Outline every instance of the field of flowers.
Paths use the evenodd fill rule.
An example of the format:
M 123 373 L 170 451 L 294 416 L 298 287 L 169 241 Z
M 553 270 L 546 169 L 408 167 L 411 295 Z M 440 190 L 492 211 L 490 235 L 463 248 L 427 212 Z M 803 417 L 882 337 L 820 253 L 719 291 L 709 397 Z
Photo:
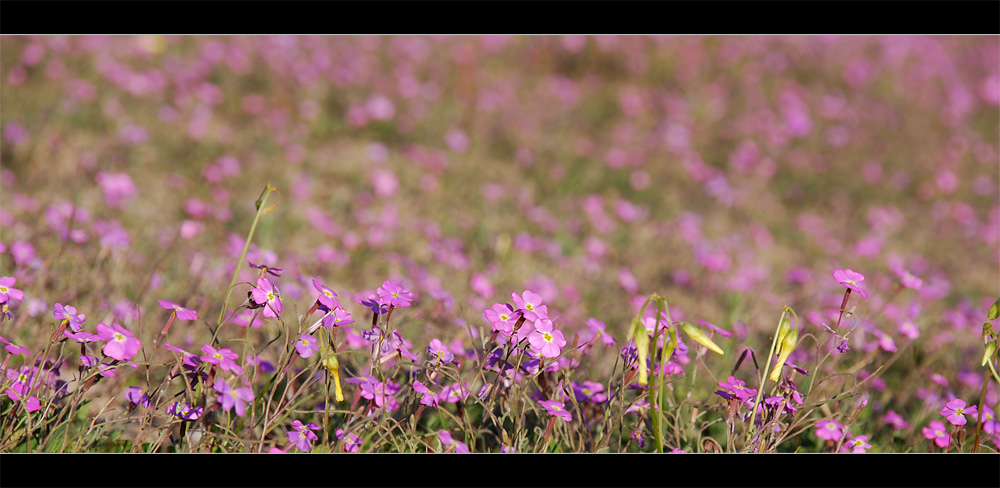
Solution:
M 1000 448 L 1000 366 L 997 362 L 1000 304 L 1000 49 L 996 36 L 542 36 L 0 36 L 0 452 L 379 452 L 996 453 Z

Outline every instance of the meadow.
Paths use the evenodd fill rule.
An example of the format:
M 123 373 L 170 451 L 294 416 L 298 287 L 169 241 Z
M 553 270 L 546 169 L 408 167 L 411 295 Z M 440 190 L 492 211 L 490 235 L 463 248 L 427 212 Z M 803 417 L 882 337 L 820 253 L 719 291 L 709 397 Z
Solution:
M 996 453 L 1000 448 L 1000 320 L 1000 44 L 990 36 L 14 36 L 0 36 L 0 445 L 0 452 L 403 453 L 673 452 L 678 453 Z

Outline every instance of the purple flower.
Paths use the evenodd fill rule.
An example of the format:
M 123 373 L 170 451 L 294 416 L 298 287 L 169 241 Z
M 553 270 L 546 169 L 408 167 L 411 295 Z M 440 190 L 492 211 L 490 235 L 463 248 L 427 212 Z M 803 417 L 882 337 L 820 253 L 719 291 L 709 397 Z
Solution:
M 242 374 L 243 368 L 234 361 L 239 355 L 227 348 L 215 349 L 212 345 L 207 344 L 200 347 L 204 355 L 199 358 L 206 363 L 215 364 L 225 371 L 233 371 L 238 374 Z
M 867 442 L 868 436 L 866 435 L 859 435 L 854 437 L 844 445 L 845 448 L 850 448 L 850 453 L 866 453 L 868 448 L 869 450 L 872 446 Z
M 347 434 L 345 441 L 345 449 L 349 452 L 355 453 L 358 452 L 362 442 L 360 438 L 352 434 Z M 335 432 L 337 439 L 344 437 L 345 431 L 342 429 L 337 429 Z
M 430 343 L 427 349 L 427 352 L 430 358 L 432 358 L 435 363 L 450 363 L 454 361 L 454 355 L 448 348 L 443 345 L 439 339 L 433 339 Z
M 16 283 L 16 279 L 12 277 L 0 277 L 0 304 L 6 303 L 11 300 L 16 300 L 21 301 L 24 297 L 24 293 L 20 290 L 12 287 Z
M 836 281 L 838 283 L 845 286 L 849 289 L 858 292 L 863 298 L 868 298 L 868 293 L 859 285 L 866 278 L 862 273 L 855 272 L 850 269 L 836 269 L 833 273 L 833 277 Z
M 455 453 L 470 453 L 467 444 L 460 441 L 454 440 L 451 435 L 447 430 L 440 430 L 438 436 L 443 446 L 450 446 L 455 445 Z
M 604 385 L 600 383 L 591 381 L 585 381 L 581 384 L 574 381 L 572 384 L 574 394 L 578 402 L 587 402 L 602 403 L 608 400 L 608 395 L 603 393 Z
M 283 268 L 271 267 L 267 265 L 263 264 L 257 264 L 248 261 L 251 268 L 264 269 L 266 273 L 276 277 L 280 277 L 281 273 L 283 272 Z
M 162 308 L 175 311 L 178 320 L 186 321 L 197 320 L 197 312 L 193 310 L 187 309 L 174 302 L 166 300 L 158 300 L 159 304 Z
M 55 303 L 54 308 L 53 317 L 57 319 L 69 321 L 69 327 L 75 332 L 82 330 L 82 325 L 86 318 L 85 314 L 78 314 L 76 309 L 73 307 L 68 305 L 64 306 L 59 303 Z
M 146 391 L 139 387 L 131 387 L 124 393 L 124 397 L 133 405 L 138 405 L 145 408 L 149 408 L 150 399 Z
M 883 421 L 890 425 L 895 429 L 900 430 L 905 429 L 910 427 L 910 423 L 906 422 L 904 418 L 893 410 L 889 410 L 883 417 Z
M 957 398 L 946 403 L 945 407 L 940 411 L 941 415 L 945 416 L 952 425 L 964 425 L 968 422 L 964 415 L 976 416 L 978 412 L 976 405 L 966 407 L 966 401 Z
M 218 399 L 222 406 L 223 410 L 228 412 L 235 407 L 236 414 L 242 417 L 246 412 L 246 402 L 254 400 L 254 395 L 252 391 L 249 387 L 231 388 L 225 381 L 216 381 L 213 386 L 220 395 Z
M 394 281 L 385 281 L 381 287 L 378 287 L 376 291 L 379 297 L 380 303 L 387 305 L 398 307 L 409 307 L 414 298 L 412 293 L 407 290 L 404 290 L 400 284 Z
M 816 424 L 816 435 L 821 439 L 826 440 L 839 441 L 843 436 L 843 426 L 838 422 L 833 419 L 821 421 Z
M 105 355 L 120 361 L 126 360 L 130 359 L 136 355 L 141 347 L 140 341 L 134 337 L 130 331 L 115 323 L 110 327 L 100 322 L 96 327 L 97 333 L 101 340 L 108 340 L 102 350 Z
M 943 422 L 937 421 L 931 421 L 928 427 L 922 428 L 922 432 L 925 437 L 926 438 L 934 441 L 936 445 L 942 448 L 947 447 L 950 443 L 951 438 L 949 433 Z
M 312 448 L 312 442 L 318 440 L 318 436 L 312 431 L 320 428 L 320 426 L 311 422 L 304 425 L 300 420 L 295 420 L 290 423 L 293 430 L 287 433 L 290 442 L 294 444 L 298 449 L 304 452 L 309 452 Z
M 319 351 L 319 345 L 317 340 L 314 336 L 303 333 L 295 344 L 296 350 L 302 358 L 306 358 L 310 357 Z
M 421 404 L 437 408 L 439 407 L 439 400 L 437 395 L 419 381 L 414 379 L 413 389 L 422 395 L 421 400 Z
M 491 309 L 484 310 L 484 316 L 492 325 L 493 330 L 501 333 L 508 337 L 512 335 L 514 322 L 516 321 L 517 315 L 514 311 L 512 306 L 508 304 L 494 303 Z
M 512 299 L 516 308 L 522 312 L 526 320 L 533 322 L 539 319 L 548 319 L 547 306 L 542 305 L 543 300 L 541 296 L 529 290 L 525 290 L 520 297 L 517 293 L 512 293 Z
M 4 347 L 10 354 L 15 355 L 29 355 L 30 351 L 26 347 L 15 345 L 10 342 L 6 339 L 0 336 L 0 343 L 4 343 Z
M 203 407 L 198 406 L 193 408 L 189 403 L 179 404 L 179 402 L 175 402 L 170 406 L 168 408 L 167 413 L 185 420 L 196 420 L 203 414 Z
M 341 305 L 337 299 L 337 293 L 318 282 L 316 279 L 311 280 L 313 285 L 321 294 L 317 297 L 317 301 L 328 310 L 333 310 L 341 307 Z
M 451 385 L 443 388 L 441 393 L 438 396 L 439 402 L 456 403 L 460 401 L 464 401 L 468 396 L 470 392 L 468 383 L 464 383 L 460 384 L 456 382 Z
M 554 400 L 543 400 L 538 403 L 545 408 L 550 415 L 561 418 L 567 421 L 572 421 L 572 416 L 565 408 L 565 403 Z
M 254 302 L 259 305 L 266 305 L 263 314 L 266 317 L 270 317 L 275 318 L 279 317 L 282 311 L 282 303 L 279 292 L 277 289 L 267 277 L 262 277 L 257 280 L 257 286 L 251 290 L 251 297 Z
M 322 326 L 330 329 L 335 326 L 346 325 L 353 323 L 352 315 L 343 308 L 338 307 L 333 309 L 325 315 L 321 320 Z
M 371 309 L 374 314 L 385 314 L 388 310 L 388 306 L 379 302 L 378 296 L 373 294 L 369 294 L 366 299 L 359 300 L 360 304 L 365 306 L 370 309 Z
M 595 335 L 599 335 L 602 341 L 608 346 L 612 346 L 618 343 L 616 340 L 606 332 L 606 325 L 602 322 L 594 318 L 590 318 L 584 323 Z
M 725 392 L 742 401 L 747 401 L 757 395 L 757 390 L 752 388 L 745 388 L 745 382 L 732 376 L 729 376 L 726 381 L 719 381 L 718 383 L 720 387 L 725 388 Z
M 534 321 L 534 326 L 535 330 L 528 336 L 529 343 L 532 349 L 547 358 L 554 358 L 560 356 L 561 348 L 565 346 L 567 342 L 561 331 L 553 330 L 553 322 L 547 318 L 542 318 Z

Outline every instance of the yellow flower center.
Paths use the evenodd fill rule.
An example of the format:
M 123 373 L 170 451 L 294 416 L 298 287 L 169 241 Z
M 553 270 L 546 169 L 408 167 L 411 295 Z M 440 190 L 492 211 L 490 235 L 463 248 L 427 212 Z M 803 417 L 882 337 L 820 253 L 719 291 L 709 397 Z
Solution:
M 5 293 L 7 293 L 9 289 L 8 288 L 4 286 L 0 286 L 0 292 Z
M 552 342 L 553 338 L 553 336 L 548 332 L 544 332 L 543 334 L 543 338 L 544 338 L 546 342 Z
M 534 307 L 532 304 L 528 303 L 524 306 L 530 311 L 534 311 Z
M 124 342 L 126 339 L 124 335 L 120 333 L 115 333 L 114 335 L 114 339 L 119 342 Z

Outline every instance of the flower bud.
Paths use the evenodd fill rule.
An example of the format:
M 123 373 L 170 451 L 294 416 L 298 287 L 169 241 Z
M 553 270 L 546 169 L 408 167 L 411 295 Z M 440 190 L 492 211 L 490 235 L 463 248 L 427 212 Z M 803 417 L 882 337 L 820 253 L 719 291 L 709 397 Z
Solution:
M 797 344 L 798 336 L 798 328 L 794 329 L 790 329 L 785 335 L 781 344 L 781 352 L 775 367 L 770 376 L 770 379 L 777 383 L 780 379 L 781 370 L 788 357 Z
M 986 366 L 989 361 L 991 361 L 992 357 L 996 351 L 996 343 L 992 341 L 986 344 L 985 349 L 984 355 L 980 366 Z
M 784 314 L 780 324 L 778 333 L 775 344 L 777 345 L 777 349 L 776 354 L 780 354 L 782 345 L 785 337 L 791 328 L 791 323 L 789 318 L 787 314 Z
M 997 319 L 1000 315 L 1000 298 L 998 298 L 991 307 L 988 314 L 988 320 L 992 321 Z
M 682 329 L 687 336 L 699 344 L 709 349 L 718 354 L 723 355 L 724 351 L 702 332 L 691 324 L 686 322 L 680 322 Z

